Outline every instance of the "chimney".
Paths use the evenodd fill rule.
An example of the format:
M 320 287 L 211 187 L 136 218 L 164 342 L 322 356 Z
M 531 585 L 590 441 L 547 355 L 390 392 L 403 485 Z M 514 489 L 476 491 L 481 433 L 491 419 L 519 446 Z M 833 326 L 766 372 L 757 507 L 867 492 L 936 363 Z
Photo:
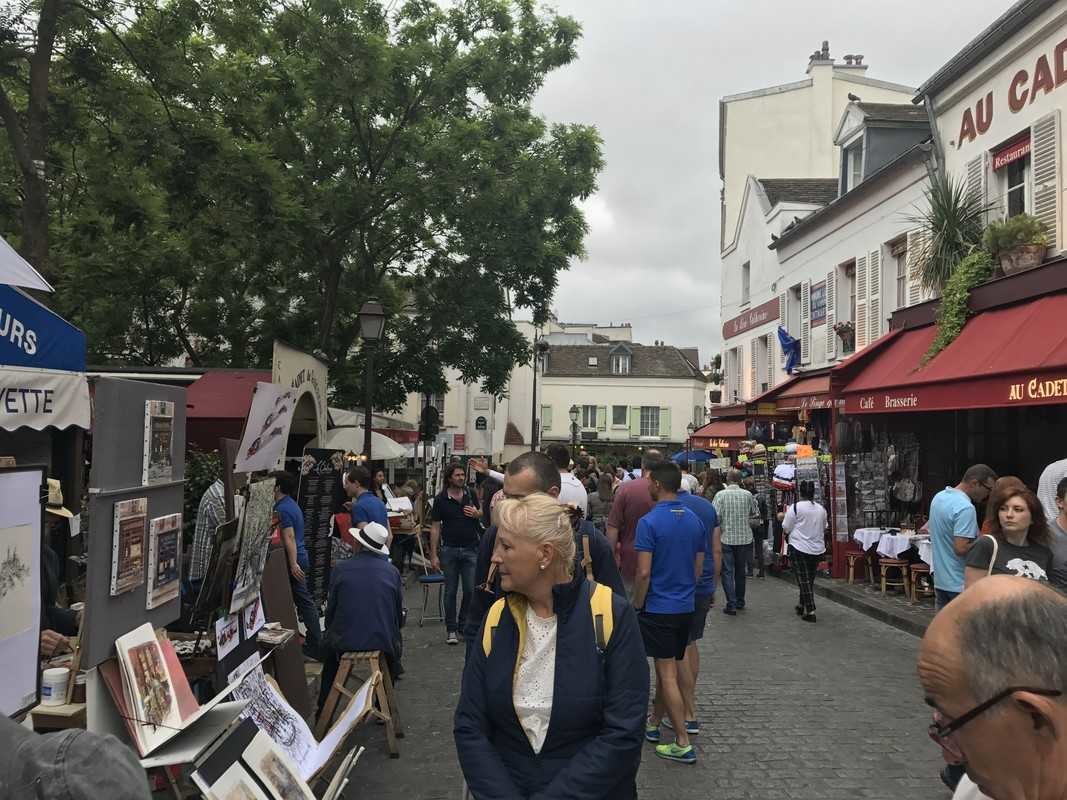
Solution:
M 829 42 L 824 40 L 820 48 L 812 53 L 809 58 L 808 73 L 815 66 L 821 66 L 832 65 L 836 62 L 830 55 Z
M 867 70 L 867 65 L 863 64 L 864 55 L 860 54 L 850 54 L 844 56 L 845 65 L 837 65 L 837 69 L 858 71 L 862 72 Z

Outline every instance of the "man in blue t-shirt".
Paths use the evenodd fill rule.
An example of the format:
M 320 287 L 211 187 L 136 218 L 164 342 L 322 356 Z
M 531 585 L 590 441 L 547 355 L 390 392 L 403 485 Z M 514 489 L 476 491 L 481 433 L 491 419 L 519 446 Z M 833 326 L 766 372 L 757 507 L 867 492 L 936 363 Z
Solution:
M 705 526 L 706 534 L 702 574 L 697 581 L 695 596 L 695 608 L 690 626 L 689 641 L 684 660 L 678 664 L 679 684 L 684 704 L 687 733 L 700 734 L 699 722 L 696 717 L 695 692 L 700 664 L 698 649 L 695 642 L 703 637 L 708 613 L 713 604 L 721 563 L 721 532 L 716 511 L 712 503 L 703 497 L 681 489 L 677 495 L 678 500 L 696 515 Z
M 649 492 L 656 505 L 638 523 L 635 541 L 637 560 L 634 594 L 646 654 L 654 659 L 656 675 L 656 692 L 653 713 L 646 724 L 646 739 L 655 743 L 660 740 L 659 722 L 666 712 L 675 731 L 675 743 L 656 745 L 656 755 L 664 759 L 686 763 L 695 763 L 696 754 L 690 743 L 687 730 L 683 697 L 679 686 L 678 665 L 685 657 L 695 605 L 697 579 L 702 574 L 708 534 L 705 524 L 676 497 L 681 485 L 681 473 L 676 465 L 668 461 L 653 465 L 649 472 Z
M 384 527 L 388 532 L 390 529 L 387 508 L 372 490 L 373 477 L 370 471 L 362 466 L 354 466 L 346 474 L 344 478 L 344 488 L 349 497 L 354 499 L 351 508 L 351 519 L 352 527 L 359 529 L 364 527 L 371 522 L 376 522 Z
M 979 534 L 975 505 L 986 502 L 998 477 L 988 465 L 978 464 L 968 468 L 957 487 L 946 487 L 932 499 L 928 524 L 933 552 L 932 570 L 937 604 L 939 610 L 964 590 L 965 557 Z
M 299 617 L 306 629 L 303 651 L 305 656 L 318 660 L 320 658 L 322 639 L 318 608 L 307 586 L 306 573 L 309 568 L 309 561 L 304 539 L 304 516 L 293 497 L 297 490 L 297 479 L 291 473 L 279 472 L 275 474 L 275 511 L 278 518 L 282 542 L 286 552 L 290 571 L 290 582 L 295 606 Z

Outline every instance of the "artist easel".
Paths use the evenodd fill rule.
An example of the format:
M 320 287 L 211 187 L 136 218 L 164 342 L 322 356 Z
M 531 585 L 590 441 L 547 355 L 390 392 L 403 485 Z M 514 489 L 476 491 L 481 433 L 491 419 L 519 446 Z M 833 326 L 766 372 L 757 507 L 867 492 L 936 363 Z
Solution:
M 350 703 L 355 695 L 345 686 L 357 666 L 366 667 L 371 675 L 378 674 L 380 678 L 376 681 L 374 692 L 375 701 L 371 714 L 384 723 L 390 757 L 399 758 L 399 751 L 396 740 L 404 737 L 395 696 L 395 692 L 388 666 L 380 651 L 359 651 L 345 653 L 341 656 L 338 670 L 317 722 L 316 736 L 321 739 L 329 728 L 339 701 L 343 695 Z

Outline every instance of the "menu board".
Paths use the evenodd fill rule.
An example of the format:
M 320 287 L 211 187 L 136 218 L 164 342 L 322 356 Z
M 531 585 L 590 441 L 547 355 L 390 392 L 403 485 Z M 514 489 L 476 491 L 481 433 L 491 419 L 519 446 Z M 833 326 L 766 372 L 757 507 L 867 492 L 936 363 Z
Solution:
M 332 549 L 331 540 L 331 516 L 340 510 L 344 497 L 342 478 L 345 465 L 342 451 L 323 449 L 306 449 L 301 463 L 299 488 L 297 500 L 304 516 L 304 529 L 305 544 L 309 557 L 309 569 L 307 575 L 307 586 L 318 604 L 324 602 L 328 593 Z

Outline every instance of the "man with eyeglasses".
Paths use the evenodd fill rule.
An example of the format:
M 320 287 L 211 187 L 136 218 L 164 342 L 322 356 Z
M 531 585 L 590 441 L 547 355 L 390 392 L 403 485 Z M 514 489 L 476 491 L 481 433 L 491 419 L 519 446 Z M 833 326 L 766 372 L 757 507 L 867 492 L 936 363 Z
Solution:
M 560 500 L 561 476 L 555 462 L 544 453 L 529 451 L 510 461 L 503 477 L 503 497 L 517 499 L 541 492 Z M 496 538 L 496 525 L 487 530 L 480 543 L 475 572 L 475 588 L 466 618 L 465 635 L 468 650 L 477 637 L 484 616 L 494 601 L 503 595 L 498 578 L 490 575 L 491 560 Z M 611 588 L 616 593 L 625 598 L 625 589 L 608 540 L 590 521 L 584 519 L 575 526 L 576 556 L 575 573 L 583 570 L 585 542 L 589 542 L 590 567 L 596 581 Z M 485 464 L 478 462 L 474 468 L 480 471 L 488 471 Z M 500 474 L 489 472 L 491 478 Z
M 994 800 L 1061 800 L 1067 796 L 1067 704 L 1063 694 L 1067 679 L 1067 598 L 1046 584 L 1020 577 L 994 575 L 975 584 L 934 618 L 923 639 L 918 660 L 918 674 L 928 703 L 936 712 L 928 733 L 952 760 L 965 766 L 966 774 L 955 794 L 956 800 L 988 797 Z

